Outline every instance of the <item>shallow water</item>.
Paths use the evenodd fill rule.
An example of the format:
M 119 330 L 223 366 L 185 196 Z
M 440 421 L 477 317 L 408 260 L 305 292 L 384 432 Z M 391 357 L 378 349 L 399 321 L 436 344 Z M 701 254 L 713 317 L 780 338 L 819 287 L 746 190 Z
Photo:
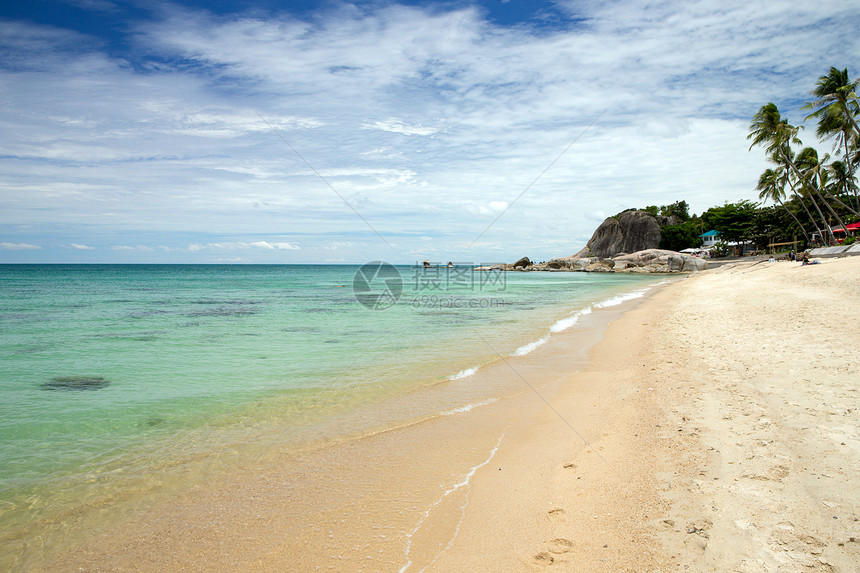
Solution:
M 506 355 L 528 353 L 557 331 L 574 326 L 579 315 L 600 303 L 620 300 L 656 282 L 653 277 L 572 273 L 472 273 L 466 269 L 425 269 L 398 267 L 402 290 L 396 304 L 372 311 L 353 292 L 358 266 L 0 265 L 0 515 L 9 540 L 19 539 L 32 526 L 108 492 L 114 497 L 144 481 L 157 488 L 160 472 L 174 471 L 202 458 L 230 460 L 228 452 L 253 442 L 301 445 L 470 406 L 468 391 L 461 403 L 409 404 L 380 413 L 373 406 L 419 388 L 452 381 L 463 383 L 482 366 Z M 355 413 L 373 411 L 372 419 Z

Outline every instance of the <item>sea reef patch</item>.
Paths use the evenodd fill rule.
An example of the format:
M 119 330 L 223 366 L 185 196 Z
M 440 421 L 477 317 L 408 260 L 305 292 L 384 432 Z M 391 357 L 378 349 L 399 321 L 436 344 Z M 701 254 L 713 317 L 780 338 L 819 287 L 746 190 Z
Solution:
M 107 387 L 111 382 L 103 377 L 81 376 L 58 376 L 41 384 L 41 390 L 58 391 L 74 391 L 95 390 Z

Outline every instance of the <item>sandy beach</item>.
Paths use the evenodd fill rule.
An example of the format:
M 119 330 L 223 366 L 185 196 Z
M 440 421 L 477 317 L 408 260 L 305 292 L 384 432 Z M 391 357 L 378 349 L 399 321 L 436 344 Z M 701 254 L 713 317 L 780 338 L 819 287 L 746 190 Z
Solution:
M 860 560 L 860 447 L 857 346 L 860 317 L 860 257 L 807 266 L 788 262 L 733 265 L 680 279 L 654 289 L 640 303 L 597 312 L 526 357 L 502 360 L 478 373 L 485 379 L 519 382 L 521 390 L 455 413 L 302 452 L 283 453 L 274 447 L 230 472 L 189 486 L 171 498 L 130 506 L 121 517 L 50 557 L 34 569 L 53 571 L 789 571 L 857 571 Z

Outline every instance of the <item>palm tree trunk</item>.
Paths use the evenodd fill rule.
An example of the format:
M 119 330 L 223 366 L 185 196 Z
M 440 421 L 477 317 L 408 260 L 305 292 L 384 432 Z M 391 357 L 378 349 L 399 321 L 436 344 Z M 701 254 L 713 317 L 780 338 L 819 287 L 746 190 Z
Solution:
M 809 197 L 812 203 L 819 215 L 822 221 L 826 227 L 832 241 L 835 243 L 836 239 L 831 227 L 824 216 L 820 208 L 814 199 L 812 192 L 810 192 Z M 783 160 L 791 167 L 799 181 L 803 182 L 805 178 L 793 162 L 786 155 L 784 150 L 781 150 Z M 817 192 L 817 189 L 813 189 L 812 191 Z M 826 207 L 830 208 L 829 203 Z M 846 233 L 847 235 L 847 228 Z
M 828 223 L 821 210 L 814 198 L 812 192 L 810 192 L 809 197 L 819 216 L 822 222 L 826 228 L 830 236 L 830 240 L 835 241 L 835 236 L 833 233 L 832 229 Z M 824 238 L 822 235 L 822 239 Z
M 847 205 L 838 198 L 832 194 L 825 188 L 821 187 L 821 189 L 828 197 L 832 199 L 838 203 L 846 209 L 855 215 L 860 216 L 860 212 L 857 211 L 851 207 Z
M 860 209 L 860 197 L 858 197 L 857 185 L 856 184 L 853 177 L 854 169 L 853 163 L 851 159 L 849 143 L 849 139 L 847 131 L 843 131 L 843 141 L 845 149 L 845 161 L 847 168 L 847 172 L 848 179 L 846 184 L 847 188 L 846 191 L 853 194 L 857 208 Z
M 819 237 L 823 240 L 824 236 L 821 230 L 817 224 L 814 217 L 804 202 L 804 198 L 797 190 L 791 177 L 787 176 L 786 178 L 793 193 L 798 199 L 809 217 Z M 804 180 L 803 179 L 802 175 L 790 159 L 783 150 L 780 150 L 780 157 L 785 165 L 791 167 L 800 181 Z M 818 211 L 820 211 L 815 203 L 814 199 L 810 198 Z
M 796 215 L 777 197 L 776 199 L 779 204 L 788 212 L 795 221 L 798 226 L 803 234 L 805 239 L 807 243 L 811 243 L 810 239 L 802 224 L 800 222 Z
M 795 190 L 794 190 L 792 185 L 793 192 L 809 217 L 812 224 L 815 230 L 819 237 L 823 240 L 824 235 L 822 231 L 818 225 L 812 213 L 806 205 L 804 200 L 805 198 Z
M 836 212 L 829 203 L 828 203 L 817 189 L 813 189 L 813 192 L 815 192 L 824 204 L 826 208 L 830 211 L 831 215 L 836 218 L 838 225 L 842 228 L 844 232 L 846 237 L 848 236 L 848 230 L 845 224 Z M 828 224 L 828 228 L 835 242 L 835 236 L 833 233 Z

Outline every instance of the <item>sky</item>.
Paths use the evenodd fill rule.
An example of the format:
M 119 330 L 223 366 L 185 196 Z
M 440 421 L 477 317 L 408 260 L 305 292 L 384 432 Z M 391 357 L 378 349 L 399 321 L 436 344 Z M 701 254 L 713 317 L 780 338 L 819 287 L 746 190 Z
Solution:
M 569 256 L 583 247 L 601 220 L 628 208 L 687 201 L 695 214 L 726 202 L 758 199 L 754 184 L 767 165 L 762 149 L 749 150 L 749 120 L 762 105 L 773 101 L 792 123 L 801 124 L 814 82 L 834 66 L 858 75 L 860 11 L 851 1 L 741 0 L 577 0 L 325 1 L 217 0 L 181 2 L 150 0 L 28 0 L 0 5 L 0 263 L 362 263 L 373 260 L 484 263 Z M 807 121 L 803 142 L 829 152 L 831 144 L 816 142 L 813 125 Z

